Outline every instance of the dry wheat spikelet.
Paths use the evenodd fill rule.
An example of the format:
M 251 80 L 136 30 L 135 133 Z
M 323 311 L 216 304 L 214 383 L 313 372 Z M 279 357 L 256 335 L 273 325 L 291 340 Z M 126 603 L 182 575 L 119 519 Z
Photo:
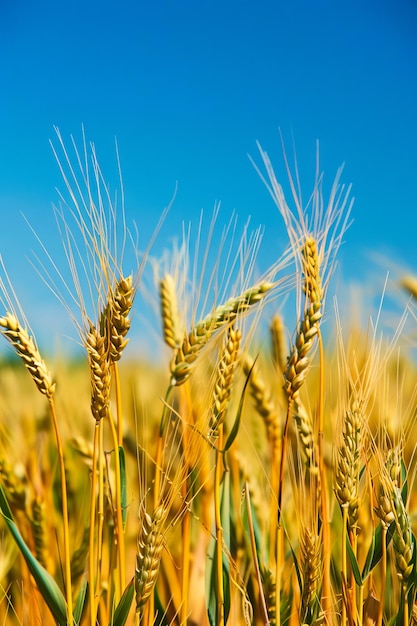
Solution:
M 216 376 L 213 395 L 213 405 L 212 414 L 210 422 L 210 430 L 212 435 L 216 436 L 219 426 L 223 422 L 224 417 L 230 397 L 234 379 L 234 375 L 238 359 L 240 343 L 242 335 L 240 329 L 236 328 L 232 325 L 228 330 L 217 368 Z
M 249 385 L 250 393 L 254 400 L 255 406 L 257 411 L 263 420 L 265 425 L 269 442 L 274 449 L 279 449 L 281 444 L 280 438 L 281 434 L 281 429 L 278 412 L 270 392 L 267 390 L 266 385 L 252 359 L 246 354 L 243 359 L 243 370 L 246 377 L 250 374 Z
M 362 413 L 358 404 L 354 403 L 351 410 L 346 412 L 343 428 L 342 441 L 337 451 L 337 458 L 335 476 L 335 495 L 341 507 L 349 509 L 347 517 L 349 530 L 355 529 L 358 521 L 360 500 L 359 499 L 359 465 L 361 445 L 361 438 L 363 419 Z
M 120 278 L 116 284 L 115 288 L 110 290 L 106 307 L 100 317 L 100 331 L 102 335 L 106 337 L 109 359 L 113 362 L 120 360 L 122 353 L 128 342 L 126 336 L 130 328 L 130 323 L 129 314 L 132 308 L 135 291 L 132 281 L 132 276 L 130 276 Z
M 97 422 L 106 417 L 108 414 L 110 399 L 110 394 L 111 376 L 106 339 L 100 335 L 94 324 L 90 322 L 90 328 L 84 339 L 89 361 L 91 385 L 91 411 L 94 418 Z
M 303 581 L 303 585 L 300 612 L 300 619 L 302 624 L 306 620 L 308 611 L 314 612 L 314 604 L 319 602 L 322 573 L 322 539 L 320 533 L 319 535 L 303 524 L 301 530 L 300 542 L 301 562 L 301 570 Z
M 52 378 L 51 374 L 48 370 L 44 361 L 41 356 L 33 338 L 29 334 L 27 330 L 21 326 L 17 318 L 14 314 L 7 312 L 6 315 L 0 318 L 0 331 L 12 345 L 16 351 L 17 355 L 22 359 L 31 376 L 39 390 L 50 399 L 53 397 L 56 386 Z
M 152 516 L 145 512 L 142 519 L 142 525 L 138 540 L 138 550 L 136 558 L 135 579 L 136 608 L 136 612 L 142 612 L 155 586 L 158 575 L 161 557 L 164 546 L 164 526 L 167 516 L 167 510 L 162 504 L 154 510 Z
M 274 285 L 268 282 L 264 282 L 247 290 L 240 295 L 229 300 L 215 309 L 212 313 L 196 324 L 188 334 L 186 333 L 182 342 L 181 346 L 177 351 L 171 363 L 172 385 L 178 386 L 184 383 L 190 376 L 192 372 L 192 365 L 215 332 L 221 328 L 233 322 L 239 316 L 245 313 L 252 306 L 261 301 Z
M 171 274 L 167 274 L 160 280 L 159 289 L 163 334 L 165 342 L 168 346 L 174 349 L 178 349 L 181 345 L 182 337 L 180 329 L 177 299 L 174 280 Z

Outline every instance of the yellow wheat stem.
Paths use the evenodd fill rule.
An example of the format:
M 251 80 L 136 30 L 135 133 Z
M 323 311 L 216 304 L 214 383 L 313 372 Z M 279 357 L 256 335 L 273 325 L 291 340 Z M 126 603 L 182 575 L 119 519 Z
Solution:
M 377 626 L 382 626 L 383 619 L 384 603 L 385 594 L 386 588 L 387 564 L 387 558 L 386 539 L 387 535 L 388 527 L 383 524 L 382 527 L 382 533 L 381 537 L 382 545 L 381 570 L 380 593 L 381 600 L 379 604 Z
M 63 526 L 65 559 L 65 583 L 67 607 L 69 625 L 73 623 L 73 605 L 72 594 L 71 571 L 71 555 L 69 541 L 69 531 L 68 504 L 64 456 L 62 443 L 58 425 L 54 401 L 52 397 L 49 397 L 49 404 L 55 433 L 60 469 L 62 504 Z
M 347 529 L 348 513 L 348 509 L 347 505 L 342 508 L 343 521 L 342 522 L 342 542 L 341 546 L 342 554 L 341 570 L 342 582 L 342 588 L 345 587 L 347 592 L 347 555 L 346 551 Z M 342 593 L 342 605 L 341 626 L 346 626 L 346 612 L 345 593 Z
M 103 533 L 105 520 L 104 497 L 105 464 L 104 453 L 104 420 L 100 420 L 99 424 L 98 453 L 98 495 L 97 516 L 98 520 L 97 537 L 97 565 L 96 588 L 96 595 L 100 603 L 101 598 L 103 567 Z
M 90 626 L 96 626 L 96 621 L 97 609 L 95 591 L 96 567 L 96 547 L 95 540 L 96 518 L 96 503 L 97 481 L 97 460 L 99 444 L 99 428 L 100 422 L 96 422 L 94 428 L 93 450 L 90 501 L 90 513 L 89 526 L 90 524 L 89 541 L 88 572 L 90 605 Z
M 221 520 L 221 498 L 220 487 L 223 474 L 223 457 L 222 453 L 223 445 L 223 425 L 221 422 L 217 427 L 217 442 L 215 464 L 215 481 L 214 490 L 215 512 L 216 540 L 216 561 L 215 565 L 216 571 L 216 595 L 217 599 L 216 616 L 216 626 L 224 626 L 224 600 L 223 577 L 223 532 Z
M 320 365 L 319 370 L 319 393 L 318 416 L 318 443 L 319 471 L 321 488 L 320 492 L 321 498 L 321 511 L 322 527 L 323 549 L 323 575 L 322 598 L 324 616 L 328 616 L 331 610 L 331 544 L 329 510 L 327 484 L 324 454 L 324 351 L 323 343 L 320 328 L 318 328 L 319 361 Z
M 182 566 L 181 581 L 181 587 L 182 593 L 181 597 L 180 620 L 181 626 L 186 626 L 188 617 L 188 597 L 189 587 L 190 565 L 191 520 L 191 514 L 187 506 L 183 514 L 182 523 L 182 555 L 181 562 Z M 182 486 L 182 497 L 184 501 L 186 501 L 187 493 L 187 483 L 185 480 Z
M 276 582 L 275 587 L 275 622 L 276 626 L 281 626 L 281 618 L 280 609 L 282 577 L 284 547 L 284 530 L 280 522 L 276 527 L 276 546 L 275 569 L 275 578 Z
M 109 421 L 114 448 L 115 470 L 115 503 L 116 529 L 115 527 L 116 544 L 118 559 L 119 583 L 119 591 L 116 597 L 117 601 L 123 592 L 126 584 L 125 577 L 125 548 L 124 541 L 123 516 L 121 496 L 120 455 L 118 437 L 111 411 L 109 411 Z

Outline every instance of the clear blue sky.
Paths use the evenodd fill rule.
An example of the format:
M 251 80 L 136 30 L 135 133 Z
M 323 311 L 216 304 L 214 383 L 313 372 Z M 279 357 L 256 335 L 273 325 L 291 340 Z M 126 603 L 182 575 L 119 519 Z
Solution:
M 386 268 L 402 266 L 417 273 L 417 4 L 415 0 L 341 1 L 308 0 L 251 2 L 186 0 L 159 1 L 5 1 L 0 2 L 0 249 L 15 285 L 36 331 L 47 302 L 52 326 L 57 307 L 25 260 L 36 243 L 21 216 L 21 211 L 45 239 L 55 242 L 51 204 L 58 201 L 55 187 L 63 185 L 48 142 L 56 124 L 67 139 L 71 133 L 80 139 L 82 123 L 96 146 L 105 177 L 117 179 L 113 142 L 117 136 L 123 172 L 128 221 L 137 221 L 144 243 L 178 182 L 177 198 L 158 242 L 161 251 L 174 233 L 180 234 L 181 220 L 197 219 L 201 207 L 210 213 L 216 201 L 220 201 L 225 222 L 235 209 L 243 223 L 248 217 L 266 226 L 263 255 L 271 262 L 283 239 L 282 221 L 246 155 L 257 156 L 256 139 L 268 151 L 283 176 L 279 127 L 290 150 L 293 135 L 306 194 L 314 174 L 315 140 L 320 141 L 321 165 L 329 182 L 340 164 L 345 163 L 343 181 L 353 184 L 353 219 L 341 257 L 345 280 L 361 280 L 366 273 L 370 249 L 386 256 Z

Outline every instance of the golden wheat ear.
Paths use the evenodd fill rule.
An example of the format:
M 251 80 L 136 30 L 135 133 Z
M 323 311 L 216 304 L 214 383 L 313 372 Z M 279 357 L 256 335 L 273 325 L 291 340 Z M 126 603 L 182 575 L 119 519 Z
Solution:
M 202 320 L 195 324 L 190 332 L 185 334 L 184 338 L 181 345 L 177 350 L 171 365 L 172 385 L 178 386 L 183 384 L 191 376 L 193 364 L 196 360 L 202 350 L 216 331 L 229 325 L 238 317 L 246 313 L 250 308 L 263 300 L 268 292 L 275 286 L 269 282 L 263 282 L 245 291 L 238 296 L 230 299 L 223 304 L 214 309 L 212 313 Z
M 55 391 L 55 384 L 50 373 L 47 368 L 33 339 L 25 328 L 21 326 L 16 316 L 9 312 L 6 315 L 0 318 L 0 330 L 7 340 L 11 343 L 15 350 L 17 355 L 22 359 L 31 376 L 40 392 L 51 399 Z
M 142 524 L 138 539 L 138 550 L 136 559 L 135 578 L 136 612 L 142 614 L 143 610 L 153 591 L 157 580 L 162 552 L 164 545 L 164 535 L 165 525 L 168 513 L 167 509 L 162 504 L 153 511 L 152 515 L 145 512 L 142 517 Z
M 90 328 L 84 339 L 89 361 L 91 384 L 91 412 L 97 423 L 108 415 L 110 399 L 110 389 L 111 377 L 107 347 L 105 338 L 101 336 L 99 332 L 94 325 L 90 321 Z

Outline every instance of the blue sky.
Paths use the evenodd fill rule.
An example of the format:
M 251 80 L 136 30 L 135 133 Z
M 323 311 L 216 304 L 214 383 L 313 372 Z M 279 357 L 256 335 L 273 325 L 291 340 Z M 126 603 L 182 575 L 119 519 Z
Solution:
M 96 147 L 104 175 L 117 184 L 114 138 L 118 141 L 125 188 L 127 221 L 136 220 L 144 244 L 178 183 L 177 196 L 154 250 L 158 255 L 180 231 L 182 220 L 197 220 L 201 209 L 210 213 L 216 201 L 221 201 L 221 217 L 226 223 L 235 210 L 243 224 L 250 215 L 254 226 L 265 224 L 261 261 L 268 265 L 281 250 L 285 237 L 280 217 L 247 156 L 257 157 L 257 139 L 271 156 L 279 176 L 285 182 L 278 128 L 291 152 L 294 139 L 303 187 L 307 196 L 314 175 L 315 141 L 319 140 L 321 165 L 330 184 L 339 164 L 345 163 L 343 182 L 352 183 L 354 196 L 353 221 L 340 256 L 344 281 L 360 282 L 403 269 L 417 273 L 416 235 L 417 231 L 417 42 L 417 3 L 413 0 L 348 1 L 238 2 L 233 1 L 84 1 L 39 2 L 3 0 L 0 4 L 0 216 L 0 250 L 32 325 L 38 331 L 47 306 L 48 329 L 58 325 L 59 308 L 37 277 L 26 258 L 37 245 L 21 214 L 33 224 L 56 258 L 61 254 L 51 207 L 58 199 L 55 187 L 63 187 L 49 144 L 55 124 L 67 140 L 71 133 L 81 141 L 81 124 Z M 372 272 L 370 257 L 375 253 L 381 256 L 376 274 Z

